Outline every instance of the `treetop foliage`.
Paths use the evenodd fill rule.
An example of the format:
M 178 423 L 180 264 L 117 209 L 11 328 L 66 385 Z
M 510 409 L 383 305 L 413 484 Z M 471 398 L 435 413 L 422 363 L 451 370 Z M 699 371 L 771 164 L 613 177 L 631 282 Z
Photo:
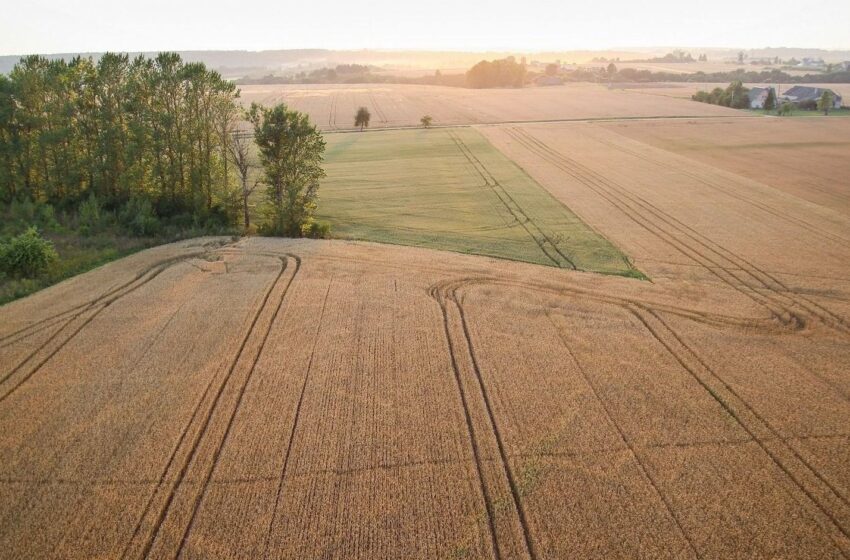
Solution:
M 516 62 L 513 56 L 508 58 L 490 61 L 483 60 L 471 68 L 466 75 L 468 87 L 476 88 L 517 87 L 522 87 L 525 81 L 526 73 L 526 68 L 524 64 Z
M 320 179 L 326 175 L 322 167 L 325 144 L 323 137 L 305 114 L 290 109 L 284 104 L 269 108 L 253 103 L 247 116 L 254 127 L 255 140 L 264 170 L 263 182 L 266 186 L 266 213 L 268 217 L 267 231 L 272 234 L 296 237 L 312 232 L 313 214 L 315 210 Z
M 238 113 L 236 86 L 199 63 L 184 63 L 176 53 L 162 53 L 153 58 L 106 53 L 95 63 L 91 58 L 77 57 L 68 62 L 36 56 L 23 57 L 6 78 L 0 75 L 0 202 L 25 199 L 52 204 L 62 208 L 75 208 L 92 194 L 107 207 L 116 208 L 134 198 L 147 199 L 161 216 L 184 214 L 196 216 L 230 215 L 233 197 L 226 156 L 230 128 Z

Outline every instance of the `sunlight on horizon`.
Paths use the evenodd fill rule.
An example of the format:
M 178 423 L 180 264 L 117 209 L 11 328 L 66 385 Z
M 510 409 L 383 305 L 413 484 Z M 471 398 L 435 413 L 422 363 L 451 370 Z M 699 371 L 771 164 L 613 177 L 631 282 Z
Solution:
M 73 3 L 50 0 L 32 0 L 7 11 L 0 22 L 0 54 L 112 51 L 202 50 L 259 50 L 313 48 L 341 49 L 486 50 L 542 51 L 547 50 L 598 50 L 665 46 L 749 48 L 767 47 L 850 48 L 850 13 L 842 4 L 817 0 L 809 3 L 804 10 L 760 3 L 752 4 L 721 0 L 712 3 L 710 9 L 669 0 L 659 0 L 638 4 L 625 0 L 591 4 L 560 4 L 539 0 L 519 3 L 477 0 L 460 3 L 441 0 L 426 3 L 379 0 L 367 5 L 338 1 L 328 2 L 281 3 L 265 0 L 236 4 L 219 0 L 177 2 L 161 0 L 138 3 L 83 0 Z

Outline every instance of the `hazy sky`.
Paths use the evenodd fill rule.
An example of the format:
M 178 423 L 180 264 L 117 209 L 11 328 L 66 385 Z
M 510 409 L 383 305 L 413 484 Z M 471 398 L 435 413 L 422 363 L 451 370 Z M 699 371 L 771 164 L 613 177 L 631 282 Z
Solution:
M 0 18 L 0 54 L 50 53 L 55 52 L 218 49 L 351 48 L 477 50 L 559 50 L 649 46 L 731 47 L 793 46 L 797 47 L 850 48 L 850 6 L 841 0 L 808 0 L 804 2 L 725 0 L 584 0 L 576 1 L 518 0 L 373 0 L 358 2 L 347 0 L 30 0 L 8 1 Z

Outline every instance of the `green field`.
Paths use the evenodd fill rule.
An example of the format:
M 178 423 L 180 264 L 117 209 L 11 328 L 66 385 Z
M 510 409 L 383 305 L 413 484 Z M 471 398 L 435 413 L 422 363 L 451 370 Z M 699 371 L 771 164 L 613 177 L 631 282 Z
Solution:
M 407 130 L 327 135 L 326 170 L 328 175 L 321 185 L 318 218 L 331 223 L 333 237 L 425 247 L 604 273 L 641 277 L 621 252 L 588 226 L 472 128 Z

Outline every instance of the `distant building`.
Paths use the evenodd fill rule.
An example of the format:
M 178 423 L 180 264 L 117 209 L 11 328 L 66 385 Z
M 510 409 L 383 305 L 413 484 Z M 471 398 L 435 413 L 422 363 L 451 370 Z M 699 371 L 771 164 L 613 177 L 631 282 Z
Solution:
M 820 58 L 817 59 L 808 57 L 804 57 L 798 66 L 804 68 L 818 69 L 823 68 L 826 66 L 825 62 Z
M 839 109 L 842 105 L 842 97 L 832 90 L 817 87 L 796 85 L 792 87 L 784 92 L 783 99 L 798 105 L 805 102 L 818 102 L 825 91 L 830 91 L 833 96 L 833 108 Z
M 749 98 L 750 108 L 755 109 L 763 109 L 769 95 L 770 91 L 773 91 L 775 101 L 777 100 L 776 91 L 771 85 L 770 87 L 754 87 L 749 90 Z

